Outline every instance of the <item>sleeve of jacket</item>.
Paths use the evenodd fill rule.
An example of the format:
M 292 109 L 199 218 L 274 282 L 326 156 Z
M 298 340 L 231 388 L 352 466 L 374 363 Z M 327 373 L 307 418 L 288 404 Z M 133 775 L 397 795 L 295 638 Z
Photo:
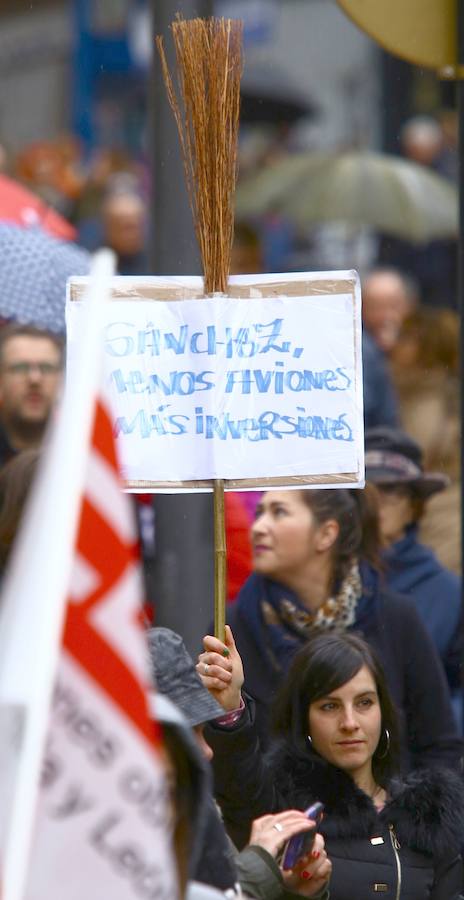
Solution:
M 274 858 L 265 850 L 259 846 L 249 845 L 236 857 L 236 862 L 240 886 L 245 895 L 263 900 L 301 900 L 301 895 L 287 891 L 284 886 L 280 870 Z M 329 900 L 329 890 L 325 885 L 318 894 L 314 896 L 314 900 Z
M 448 682 L 452 690 L 461 692 L 462 686 L 462 682 L 464 651 L 464 607 L 460 603 L 460 615 L 453 634 L 446 651 L 444 662 L 445 669 Z M 460 597 L 461 589 L 460 581 L 455 587 Z
M 402 600 L 403 604 L 401 630 L 401 637 L 406 668 L 406 707 L 405 711 L 408 733 L 408 744 L 412 757 L 412 767 L 422 767 L 445 766 L 462 772 L 463 742 L 459 736 L 451 705 L 450 697 L 442 663 L 432 642 L 414 606 L 407 599 Z
M 458 856 L 437 867 L 436 871 L 434 884 L 430 896 L 430 900 L 461 900 L 463 887 L 463 865 L 461 856 Z
M 283 882 L 280 870 L 274 858 L 261 847 L 250 845 L 238 854 L 236 858 L 236 863 L 238 878 L 242 890 L 247 896 L 258 898 L 258 900 L 281 900 L 283 891 Z
M 205 729 L 205 735 L 213 751 L 213 765 L 215 795 L 221 810 L 227 830 L 235 845 L 240 849 L 248 842 L 251 821 L 259 816 L 280 810 L 277 794 L 261 749 L 256 723 L 254 702 L 247 696 L 245 710 L 239 722 L 232 728 L 221 728 L 210 723 Z

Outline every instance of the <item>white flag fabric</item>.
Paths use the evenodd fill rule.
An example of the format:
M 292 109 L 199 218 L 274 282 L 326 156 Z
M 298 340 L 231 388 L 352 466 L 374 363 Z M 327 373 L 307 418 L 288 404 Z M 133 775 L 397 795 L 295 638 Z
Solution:
M 77 543 L 77 551 L 63 636 L 63 646 L 52 704 L 52 714 L 40 800 L 39 817 L 25 895 L 27 900 L 42 900 L 50 895 L 50 882 L 57 884 L 57 900 L 79 900 L 107 896 L 114 900 L 142 898 L 149 900 L 172 900 L 175 896 L 172 862 L 169 849 L 170 827 L 164 772 L 155 745 L 157 739 L 148 712 L 147 700 L 149 688 L 146 649 L 141 623 L 142 591 L 136 539 L 128 498 L 120 490 L 110 418 L 101 405 L 97 411 Z
M 69 387 L 25 520 L 0 606 L 0 728 L 0 819 L 0 870 L 2 900 L 128 900 L 176 900 L 177 888 L 172 852 L 170 814 L 159 736 L 148 710 L 149 664 L 142 623 L 142 585 L 133 515 L 129 498 L 121 492 L 110 418 L 98 390 L 100 339 L 97 306 L 109 286 L 110 268 L 104 258 L 94 275 L 94 294 L 89 300 L 88 319 L 82 341 L 82 379 Z

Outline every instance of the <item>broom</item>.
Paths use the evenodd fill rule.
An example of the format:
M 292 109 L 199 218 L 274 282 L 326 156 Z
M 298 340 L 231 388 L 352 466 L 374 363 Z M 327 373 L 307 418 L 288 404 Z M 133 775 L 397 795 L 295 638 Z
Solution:
M 240 83 L 242 71 L 242 21 L 220 18 L 184 20 L 178 15 L 171 27 L 175 47 L 177 78 L 176 88 L 169 71 L 162 36 L 156 38 L 169 101 L 177 124 L 189 199 L 203 266 L 205 295 L 227 292 L 234 228 L 234 199 L 237 174 L 237 155 L 240 101 Z M 217 478 L 214 482 L 214 526 L 215 594 L 214 611 L 215 635 L 224 640 L 226 588 L 226 549 L 223 480 Z

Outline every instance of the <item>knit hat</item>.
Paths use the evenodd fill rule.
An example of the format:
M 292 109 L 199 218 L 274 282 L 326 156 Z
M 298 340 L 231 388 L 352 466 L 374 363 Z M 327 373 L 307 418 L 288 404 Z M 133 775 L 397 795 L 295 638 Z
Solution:
M 190 727 L 196 726 L 223 716 L 225 712 L 203 685 L 197 673 L 193 662 L 180 635 L 165 627 L 156 627 L 148 630 L 148 639 L 154 677 L 157 689 L 162 694 L 166 695 L 182 712 Z
M 366 480 L 378 485 L 384 485 L 403 484 L 411 486 L 421 498 L 426 499 L 433 494 L 442 490 L 449 484 L 449 479 L 444 474 L 423 472 L 423 455 L 420 446 L 404 432 L 396 428 L 383 426 L 366 430 L 365 438 L 365 454 Z

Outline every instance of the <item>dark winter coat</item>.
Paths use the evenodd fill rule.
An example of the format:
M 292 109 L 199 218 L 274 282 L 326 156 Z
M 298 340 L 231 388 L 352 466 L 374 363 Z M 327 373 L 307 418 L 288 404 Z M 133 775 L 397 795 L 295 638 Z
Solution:
M 369 428 L 382 425 L 399 426 L 398 402 L 389 369 L 387 360 L 384 354 L 367 331 L 363 328 L 362 340 L 363 374 L 364 417 L 365 427 Z
M 0 469 L 11 459 L 16 455 L 17 451 L 11 445 L 9 441 L 5 430 L 2 424 L 0 422 Z
M 331 900 L 364 900 L 379 892 L 403 900 L 451 900 L 460 896 L 462 884 L 462 863 L 459 854 L 464 828 L 464 796 L 460 779 L 447 771 L 425 770 L 410 774 L 404 782 L 392 783 L 389 787 L 390 799 L 379 814 L 369 797 L 357 787 L 349 776 L 327 764 L 312 764 L 307 757 L 296 755 L 288 745 L 273 760 L 274 777 L 286 805 L 306 807 L 317 798 L 324 803 L 326 811 L 321 830 L 326 840 L 326 849 L 333 866 L 330 889 Z
M 403 538 L 392 545 L 385 554 L 385 577 L 387 586 L 394 592 L 405 595 L 412 600 L 434 643 L 443 662 L 451 694 L 461 688 L 461 667 L 464 649 L 463 630 L 461 622 L 461 579 L 454 573 L 447 570 L 439 561 L 431 549 L 418 541 L 417 526 L 412 525 L 407 530 Z
M 239 853 L 227 836 L 218 808 L 213 799 L 211 773 L 210 768 L 201 752 L 191 729 L 187 724 L 181 713 L 168 699 L 157 691 L 154 701 L 156 720 L 162 724 L 165 741 L 180 765 L 183 801 L 189 808 L 189 819 L 191 831 L 191 842 L 188 871 L 190 880 L 186 900 L 215 900 L 241 897 L 243 893 L 258 900 L 296 900 L 296 896 L 285 890 L 280 869 L 272 856 L 261 847 L 251 846 Z M 328 900 L 327 889 L 325 885 L 314 900 Z
M 402 740 L 402 765 L 404 771 L 420 766 L 427 767 L 439 765 L 461 770 L 463 749 L 451 707 L 444 671 L 431 640 L 411 601 L 382 588 L 378 577 L 371 569 L 362 566 L 363 595 L 357 605 L 356 619 L 352 629 L 362 636 L 375 649 L 384 669 L 389 689 L 399 714 Z M 258 601 L 267 581 L 260 576 L 252 575 L 244 585 L 236 602 L 228 607 L 227 621 L 231 628 L 244 665 L 246 691 L 256 702 L 256 714 L 262 744 L 265 748 L 269 741 L 269 721 L 272 701 L 286 673 L 272 667 L 254 638 L 253 629 L 265 629 Z M 250 615 L 254 609 L 254 624 L 250 628 Z
M 325 804 L 325 814 L 320 830 L 326 840 L 326 849 L 333 866 L 330 888 L 330 900 L 369 900 L 375 892 L 403 900 L 458 900 L 462 883 L 462 865 L 459 852 L 464 832 L 464 794 L 461 778 L 450 771 L 426 770 L 410 774 L 405 781 L 391 782 L 388 786 L 388 801 L 380 814 L 366 794 L 358 788 L 347 774 L 329 764 L 310 749 L 299 749 L 288 741 L 277 744 L 265 758 L 261 753 L 251 705 L 244 713 L 241 722 L 231 730 L 209 727 L 208 738 L 214 750 L 217 795 L 230 830 L 238 842 L 245 840 L 250 820 L 266 811 L 276 812 L 286 808 L 304 809 L 317 799 Z

